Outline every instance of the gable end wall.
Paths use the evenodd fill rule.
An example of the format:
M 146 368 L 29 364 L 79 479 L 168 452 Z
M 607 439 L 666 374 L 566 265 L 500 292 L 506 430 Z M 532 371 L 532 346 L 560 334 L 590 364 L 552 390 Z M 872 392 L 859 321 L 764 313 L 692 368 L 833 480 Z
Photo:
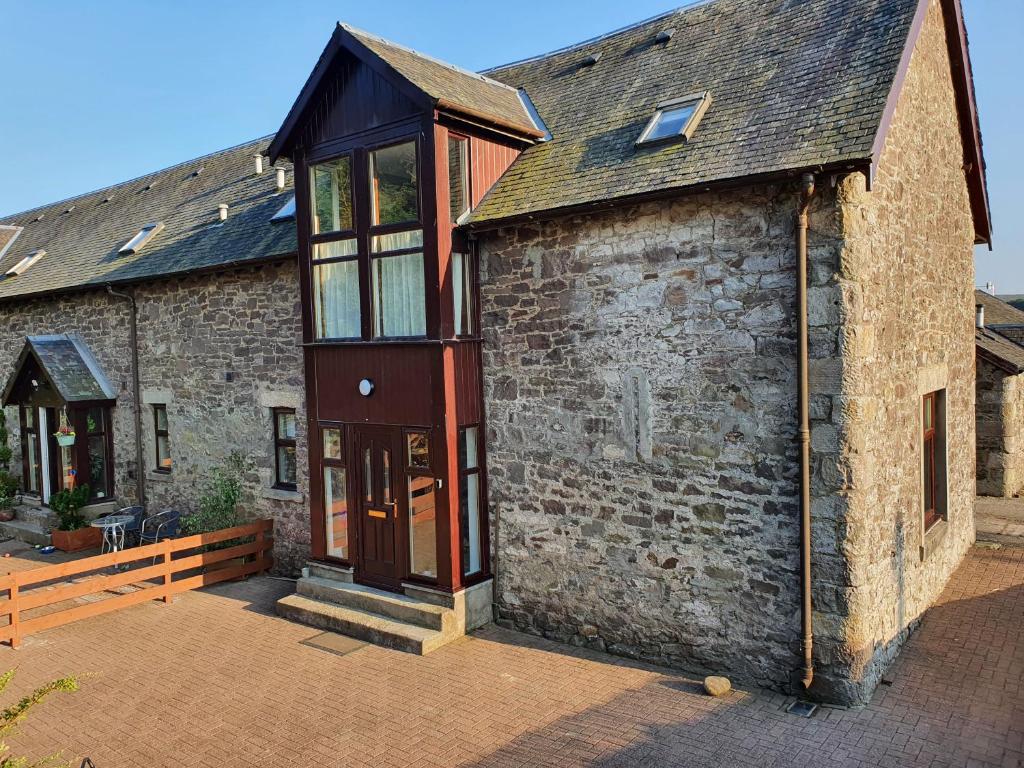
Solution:
M 962 161 L 963 152 L 941 9 L 938 0 L 931 1 L 870 192 L 859 174 L 843 179 L 838 188 L 840 224 L 845 244 L 830 291 L 840 314 L 841 357 L 832 372 L 834 421 L 839 440 L 829 483 L 818 489 L 848 506 L 838 545 L 849 570 L 839 588 L 849 605 L 849 617 L 838 625 L 823 621 L 815 645 L 819 662 L 818 691 L 825 698 L 864 702 L 910 631 L 938 595 L 973 541 L 975 481 L 974 229 Z M 922 395 L 938 389 L 946 389 L 948 518 L 925 536 L 922 507 Z M 832 502 L 817 499 L 815 509 Z

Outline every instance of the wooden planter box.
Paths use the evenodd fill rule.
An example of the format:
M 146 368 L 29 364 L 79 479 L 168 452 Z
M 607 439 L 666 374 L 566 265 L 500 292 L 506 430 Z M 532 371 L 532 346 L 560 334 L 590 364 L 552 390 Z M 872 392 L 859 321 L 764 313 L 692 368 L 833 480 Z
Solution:
M 64 552 L 74 552 L 99 547 L 102 542 L 102 529 L 88 526 L 72 531 L 65 531 L 57 529 L 51 530 L 51 540 L 53 545 Z

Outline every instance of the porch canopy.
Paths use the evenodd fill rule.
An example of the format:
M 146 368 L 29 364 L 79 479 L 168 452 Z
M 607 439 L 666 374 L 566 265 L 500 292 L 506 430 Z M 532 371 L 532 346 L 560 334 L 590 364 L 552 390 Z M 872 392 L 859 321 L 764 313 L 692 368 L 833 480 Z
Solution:
M 116 399 L 116 392 L 104 374 L 85 342 L 74 334 L 29 336 L 3 390 L 2 406 L 15 405 L 58 408 L 66 406 L 109 405 Z

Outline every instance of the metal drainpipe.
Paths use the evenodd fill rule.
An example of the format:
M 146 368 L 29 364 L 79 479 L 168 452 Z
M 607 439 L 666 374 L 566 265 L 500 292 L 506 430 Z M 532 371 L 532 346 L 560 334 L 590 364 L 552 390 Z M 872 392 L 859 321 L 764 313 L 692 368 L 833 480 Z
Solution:
M 800 532 L 802 645 L 803 663 L 801 683 L 806 691 L 812 683 L 814 675 L 813 654 L 813 627 L 811 579 L 810 442 L 808 365 L 808 307 L 807 284 L 808 238 L 808 212 L 815 189 L 815 179 L 813 174 L 805 174 L 801 180 L 800 203 L 796 217 L 798 317 L 798 400 L 800 456 Z
M 133 404 L 135 428 L 137 504 L 145 508 L 145 485 L 141 415 L 141 399 L 137 329 L 137 305 L 134 297 L 130 294 L 115 291 L 108 283 L 107 290 L 111 296 L 127 300 L 130 304 L 129 342 L 132 356 L 133 394 Z

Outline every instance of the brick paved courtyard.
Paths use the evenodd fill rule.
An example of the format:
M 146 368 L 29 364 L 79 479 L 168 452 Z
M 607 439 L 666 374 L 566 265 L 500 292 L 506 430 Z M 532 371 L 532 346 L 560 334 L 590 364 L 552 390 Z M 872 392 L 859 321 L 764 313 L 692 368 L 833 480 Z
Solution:
M 760 692 L 735 692 L 725 700 L 705 698 L 692 678 L 594 653 L 585 653 L 492 627 L 421 658 L 368 646 L 342 656 L 304 643 L 319 632 L 276 618 L 271 611 L 275 599 L 291 590 L 291 584 L 264 577 L 180 596 L 174 605 L 148 604 L 30 636 L 19 651 L 0 647 L 0 669 L 17 666 L 16 691 L 71 672 L 82 677 L 81 692 L 50 698 L 11 741 L 17 752 L 40 756 L 62 747 L 68 759 L 90 755 L 98 768 L 158 766 L 579 766 L 1024 766 L 1024 548 L 977 548 L 970 555 L 893 668 L 869 707 L 859 711 L 823 710 L 808 721 L 783 712 L 787 698 Z

